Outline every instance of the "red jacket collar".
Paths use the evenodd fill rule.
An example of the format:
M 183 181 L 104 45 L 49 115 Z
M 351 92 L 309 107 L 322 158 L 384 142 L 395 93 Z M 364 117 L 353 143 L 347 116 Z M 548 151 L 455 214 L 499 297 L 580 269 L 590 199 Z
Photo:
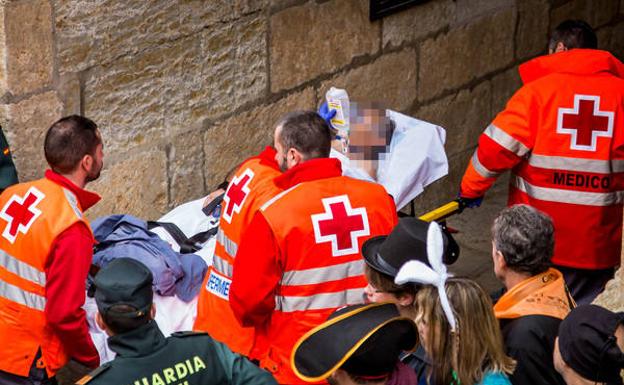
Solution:
M 46 170 L 45 175 L 46 178 L 54 182 L 62 187 L 66 188 L 76 195 L 79 203 L 83 211 L 87 210 L 98 202 L 101 198 L 98 194 L 88 191 L 77 186 L 67 178 L 51 170 Z
M 583 75 L 589 75 L 604 72 L 609 73 L 620 78 L 624 78 L 624 65 L 610 53 L 606 51 L 590 49 L 575 49 L 567 51 L 538 57 L 523 64 L 519 67 L 519 72 L 524 84 L 526 84 L 547 75 L 555 73 L 565 73 Z
M 275 159 L 275 158 L 277 152 L 274 148 L 270 146 L 266 146 L 264 150 L 259 154 L 254 158 L 256 158 L 260 159 L 260 163 L 267 166 L 271 167 L 277 170 L 280 170 L 279 166 Z
M 332 158 L 319 158 L 317 159 L 312 159 L 293 167 L 274 179 L 275 184 L 282 189 L 286 189 L 303 182 L 334 177 L 342 175 L 341 165 L 339 160 Z

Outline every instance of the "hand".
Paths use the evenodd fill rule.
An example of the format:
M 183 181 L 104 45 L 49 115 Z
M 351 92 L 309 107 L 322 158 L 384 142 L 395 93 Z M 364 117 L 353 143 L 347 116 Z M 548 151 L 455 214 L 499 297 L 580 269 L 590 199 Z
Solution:
M 477 208 L 481 205 L 483 200 L 483 196 L 474 198 L 468 198 L 460 196 L 458 196 L 457 200 L 460 206 L 460 209 L 469 208 Z
M 330 127 L 330 128 L 335 129 L 335 127 L 333 127 L 331 123 L 331 119 L 336 115 L 336 110 L 334 109 L 329 109 L 326 101 L 324 102 L 323 102 L 318 111 L 318 114 L 327 122 Z

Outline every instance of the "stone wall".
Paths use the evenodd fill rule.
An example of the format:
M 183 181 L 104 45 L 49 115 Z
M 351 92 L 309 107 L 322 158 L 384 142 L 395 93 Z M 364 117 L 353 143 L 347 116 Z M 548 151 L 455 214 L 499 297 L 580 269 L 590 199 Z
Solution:
M 180 203 L 206 194 L 222 179 L 229 168 L 270 142 L 274 123 L 281 114 L 293 109 L 315 108 L 331 85 L 347 88 L 353 100 L 383 100 L 392 108 L 445 126 L 448 136 L 446 147 L 450 162 L 450 175 L 432 186 L 415 201 L 416 212 L 423 212 L 453 197 L 468 159 L 476 145 L 478 135 L 520 84 L 516 66 L 522 62 L 545 52 L 548 31 L 565 18 L 585 18 L 597 29 L 601 46 L 624 58 L 624 0 L 433 0 L 375 22 L 368 20 L 368 0 L 1 0 L 0 13 L 0 120 L 12 147 L 21 180 L 38 178 L 46 166 L 42 154 L 42 134 L 53 121 L 65 114 L 82 113 L 98 122 L 105 140 L 105 169 L 100 180 L 90 186 L 103 195 L 103 202 L 92 210 L 91 217 L 117 212 L 129 213 L 152 220 Z

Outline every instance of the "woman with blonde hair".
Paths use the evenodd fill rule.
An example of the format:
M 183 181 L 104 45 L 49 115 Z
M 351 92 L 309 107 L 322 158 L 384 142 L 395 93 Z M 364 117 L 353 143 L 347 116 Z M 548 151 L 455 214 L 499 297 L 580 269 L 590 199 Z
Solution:
M 416 322 L 423 347 L 432 363 L 427 373 L 427 381 L 429 385 L 511 385 L 507 376 L 512 373 L 515 367 L 515 361 L 505 354 L 500 330 L 492 309 L 490 298 L 478 284 L 471 280 L 463 278 L 450 278 L 442 261 L 442 236 L 438 224 L 432 223 L 428 229 L 427 250 L 430 267 L 420 261 L 409 261 L 402 266 L 395 279 L 396 285 L 411 282 L 425 285 L 416 294 Z
M 515 366 L 514 361 L 504 353 L 501 333 L 494 315 L 489 297 L 477 283 L 471 280 L 462 278 L 449 278 L 444 286 L 456 321 L 454 332 L 444 314 L 436 287 L 426 285 L 417 293 L 416 304 L 417 311 L 416 322 L 422 343 L 433 364 L 428 375 L 430 385 L 469 384 L 510 384 L 507 375 L 511 374 Z

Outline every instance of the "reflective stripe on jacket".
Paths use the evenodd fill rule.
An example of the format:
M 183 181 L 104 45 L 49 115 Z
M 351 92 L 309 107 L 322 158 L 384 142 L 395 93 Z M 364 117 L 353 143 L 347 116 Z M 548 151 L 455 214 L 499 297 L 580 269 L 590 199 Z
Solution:
M 224 343 L 235 352 L 245 355 L 250 356 L 254 340 L 254 328 L 241 326 L 232 312 L 229 302 L 229 287 L 231 282 L 234 260 L 242 234 L 261 205 L 281 191 L 272 181 L 280 173 L 271 162 L 275 150 L 268 148 L 259 156 L 245 161 L 237 171 L 224 196 L 223 206 L 216 241 L 215 253 L 212 265 L 209 269 L 200 292 L 198 303 L 197 318 L 194 325 L 194 329 L 208 332 L 213 338 Z
M 277 257 L 283 270 L 281 279 L 275 295 L 275 309 L 268 324 L 257 330 L 258 338 L 270 344 L 268 351 L 261 360 L 260 365 L 271 372 L 280 384 L 304 384 L 293 372 L 289 365 L 292 347 L 304 333 L 323 322 L 335 309 L 348 304 L 363 303 L 363 290 L 366 285 L 364 274 L 364 263 L 360 252 L 363 242 L 374 236 L 388 234 L 397 222 L 396 209 L 392 200 L 383 187 L 376 184 L 340 176 L 299 183 L 267 202 L 260 211 L 273 232 L 279 253 Z
M 53 376 L 59 368 L 66 364 L 68 359 L 60 340 L 46 323 L 44 312 L 46 304 L 46 295 L 45 291 L 46 279 L 45 269 L 51 248 L 56 237 L 72 225 L 79 221 L 88 222 L 84 218 L 76 196 L 70 191 L 47 179 L 43 179 L 32 182 L 19 184 L 6 189 L 0 198 L 0 370 L 22 376 L 27 376 L 34 358 L 40 347 L 42 352 L 42 363 L 45 367 L 49 376 Z

